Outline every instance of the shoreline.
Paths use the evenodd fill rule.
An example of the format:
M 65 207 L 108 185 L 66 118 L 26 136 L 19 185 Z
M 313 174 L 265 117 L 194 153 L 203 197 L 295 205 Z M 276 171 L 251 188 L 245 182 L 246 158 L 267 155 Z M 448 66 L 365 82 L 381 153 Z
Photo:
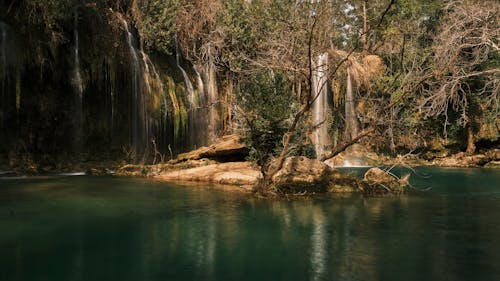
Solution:
M 83 175 L 92 175 L 96 176 L 105 175 L 117 175 L 117 171 L 125 167 L 130 167 L 137 166 L 149 168 L 170 166 L 171 168 L 183 163 L 171 163 L 176 161 L 169 161 L 164 163 L 152 164 L 135 164 L 121 160 L 115 161 L 93 161 L 76 163 L 74 162 L 68 162 L 58 167 L 49 167 L 41 165 L 35 168 L 31 167 L 27 168 L 17 165 L 13 166 L 7 165 L 0 165 L 0 177 L 25 176 L 73 176 L 70 174 L 80 173 Z M 428 160 L 421 158 L 417 158 L 407 159 L 403 161 L 397 158 L 385 158 L 384 160 L 373 165 L 345 165 L 329 166 L 334 169 L 367 168 L 387 166 L 405 166 L 410 168 L 427 167 L 443 168 L 484 169 L 500 169 L 500 160 L 495 160 L 489 161 L 483 165 L 472 164 L 464 162 L 459 162 L 460 158 L 479 159 L 483 158 L 485 154 L 476 154 L 469 156 L 463 156 L 462 152 L 449 157 L 445 157 Z M 211 161 L 211 163 L 219 163 L 208 159 L 200 159 L 203 161 Z M 146 176 L 137 173 L 132 176 Z M 181 168 L 176 168 L 176 170 L 182 170 L 187 168 L 183 167 Z M 239 161 L 243 163 L 248 161 Z
M 259 167 L 247 161 L 221 162 L 212 159 L 200 157 L 195 151 L 191 151 L 165 163 L 151 165 L 143 164 L 131 164 L 124 160 L 114 161 L 86 161 L 74 163 L 68 159 L 55 164 L 51 163 L 43 165 L 31 162 L 29 166 L 23 167 L 18 162 L 16 166 L 0 165 L 0 179 L 7 179 L 40 177 L 103 176 L 110 175 L 122 177 L 130 176 L 147 178 L 156 181 L 191 186 L 209 185 L 218 190 L 247 193 L 261 193 L 262 176 Z M 366 173 L 363 179 L 351 175 L 341 170 L 353 168 L 365 168 L 369 171 L 374 168 L 395 166 L 411 168 L 425 167 L 471 169 L 500 169 L 500 149 L 495 148 L 482 153 L 471 155 L 459 153 L 446 157 L 441 157 L 429 160 L 419 158 L 414 155 L 407 157 L 390 157 L 373 153 L 359 152 L 355 157 L 368 159 L 370 162 L 347 165 L 332 166 L 333 162 L 327 163 L 303 157 L 298 158 L 298 164 L 305 166 L 299 172 L 294 165 L 292 170 L 285 171 L 284 178 L 279 179 L 272 184 L 280 187 L 268 190 L 271 194 L 293 196 L 324 194 L 399 194 L 404 192 L 403 178 L 391 177 L 377 181 L 387 175 L 378 174 L 374 180 L 366 181 Z M 346 160 L 345 155 L 341 155 L 338 159 L 334 159 L 338 163 Z M 206 148 L 201 148 L 202 153 L 208 154 Z M 310 169 L 311 165 L 316 168 Z

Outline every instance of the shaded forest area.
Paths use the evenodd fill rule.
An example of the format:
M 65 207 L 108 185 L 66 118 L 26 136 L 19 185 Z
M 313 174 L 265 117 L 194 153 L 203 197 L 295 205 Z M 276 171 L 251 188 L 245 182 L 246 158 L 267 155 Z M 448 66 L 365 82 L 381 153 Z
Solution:
M 372 151 L 393 156 L 414 153 L 425 159 L 464 151 L 468 154 L 499 146 L 500 81 L 499 24 L 500 5 L 498 1 L 338 0 L 306 1 L 284 0 L 122 0 L 94 1 L 72 0 L 0 0 L 0 153 L 3 164 L 14 166 L 28 163 L 123 159 L 127 161 L 148 163 L 168 160 L 177 153 L 205 145 L 226 133 L 244 134 L 251 149 L 250 156 L 269 177 L 279 169 L 287 156 L 296 155 L 328 159 L 357 141 Z

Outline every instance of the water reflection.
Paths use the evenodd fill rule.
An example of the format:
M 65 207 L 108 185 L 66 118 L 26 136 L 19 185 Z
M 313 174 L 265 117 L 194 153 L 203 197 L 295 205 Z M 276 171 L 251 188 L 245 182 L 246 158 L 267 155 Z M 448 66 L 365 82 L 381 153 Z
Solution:
M 313 214 L 313 231 L 311 239 L 311 265 L 311 269 L 312 273 L 311 280 L 323 280 L 326 270 L 327 264 L 327 245 L 326 220 L 321 208 L 315 207 Z
M 2 250 L 0 280 L 448 280 L 499 280 L 500 272 L 496 264 L 500 257 L 500 227 L 496 221 L 500 210 L 500 201 L 494 197 L 470 195 L 475 192 L 498 192 L 498 187 L 492 187 L 492 181 L 498 181 L 500 174 L 467 174 L 468 182 L 490 181 L 474 187 L 461 187 L 459 182 L 437 175 L 433 178 L 440 188 L 430 192 L 394 197 L 368 199 L 357 196 L 344 198 L 285 201 L 262 200 L 246 195 L 195 188 L 171 186 L 139 180 L 104 179 L 84 177 L 11 182 L 11 186 L 3 185 L 0 191 L 0 246 Z

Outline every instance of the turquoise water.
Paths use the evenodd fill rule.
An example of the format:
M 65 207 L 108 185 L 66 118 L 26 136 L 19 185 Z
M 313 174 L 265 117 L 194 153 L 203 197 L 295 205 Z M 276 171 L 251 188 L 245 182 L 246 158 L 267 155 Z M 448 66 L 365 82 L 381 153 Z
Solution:
M 419 173 L 428 177 L 413 177 L 413 189 L 402 197 L 365 198 L 358 196 L 335 197 L 285 201 L 258 199 L 250 195 L 198 187 L 185 187 L 142 179 L 106 177 L 59 177 L 12 179 L 0 179 L 0 280 L 268 280 L 500 280 L 500 170 L 450 169 L 418 169 Z M 416 189 L 432 188 L 424 192 Z

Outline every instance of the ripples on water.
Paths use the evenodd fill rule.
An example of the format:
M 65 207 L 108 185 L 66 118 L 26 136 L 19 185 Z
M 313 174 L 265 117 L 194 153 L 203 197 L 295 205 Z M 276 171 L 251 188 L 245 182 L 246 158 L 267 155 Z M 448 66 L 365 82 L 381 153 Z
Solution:
M 278 201 L 257 199 L 251 195 L 221 191 L 210 188 L 177 186 L 140 179 L 86 176 L 14 179 L 0 181 L 0 261 L 2 265 L 0 280 L 500 280 L 499 266 L 500 250 L 498 216 L 500 212 L 500 170 L 420 169 L 421 173 L 429 173 L 429 178 L 413 177 L 413 186 L 432 186 L 431 190 L 425 192 L 414 190 L 400 197 L 366 198 L 358 196 L 308 199 L 297 201 Z

